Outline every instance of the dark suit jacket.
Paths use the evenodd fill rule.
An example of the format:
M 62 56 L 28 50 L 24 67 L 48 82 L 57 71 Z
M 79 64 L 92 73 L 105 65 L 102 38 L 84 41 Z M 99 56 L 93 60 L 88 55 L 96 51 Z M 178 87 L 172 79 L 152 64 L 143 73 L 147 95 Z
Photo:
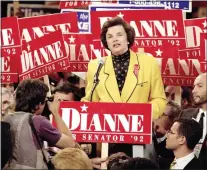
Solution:
M 196 170 L 199 169 L 203 169 L 203 167 L 200 162 L 195 156 L 184 168 L 183 170 L 185 170 L 192 169 L 190 170 L 194 169 Z
M 188 108 L 190 109 L 185 109 L 180 113 L 179 117 L 184 118 L 196 118 L 198 113 L 199 113 L 199 108 Z
M 203 164 L 205 170 L 206 168 L 207 170 L 207 136 L 206 134 L 204 141 L 199 155 L 199 159 L 202 164 Z
M 5 122 L 2 122 L 1 120 L 1 127 L 0 125 L 1 129 L 1 157 L 2 155 L 1 160 L 1 169 L 5 166 L 12 154 L 12 146 L 11 139 L 10 128 L 10 124 Z
M 207 158 L 207 136 L 206 134 L 201 150 L 199 156 L 199 158 L 198 158 L 200 162 L 204 167 L 206 170 L 207 166 L 207 160 L 206 162 Z M 179 116 L 179 117 L 184 118 L 196 118 L 198 113 L 199 113 L 199 108 L 190 108 L 188 109 L 184 109 Z

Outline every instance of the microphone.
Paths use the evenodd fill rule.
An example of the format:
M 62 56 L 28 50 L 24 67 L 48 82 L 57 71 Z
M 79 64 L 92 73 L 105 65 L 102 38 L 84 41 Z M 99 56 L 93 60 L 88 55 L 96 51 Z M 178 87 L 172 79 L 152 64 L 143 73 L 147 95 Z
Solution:
M 98 67 L 96 72 L 94 76 L 94 83 L 98 83 L 97 84 L 99 83 L 99 79 L 98 79 L 102 66 L 103 68 L 104 62 L 102 58 L 100 58 L 98 62 Z
M 99 82 L 99 77 L 98 79 L 101 70 L 104 64 L 104 62 L 102 58 L 100 58 L 98 62 L 98 67 L 96 72 L 94 76 L 93 86 L 90 94 L 90 102 L 92 102 L 93 94 L 95 90 L 95 89 L 97 86 Z

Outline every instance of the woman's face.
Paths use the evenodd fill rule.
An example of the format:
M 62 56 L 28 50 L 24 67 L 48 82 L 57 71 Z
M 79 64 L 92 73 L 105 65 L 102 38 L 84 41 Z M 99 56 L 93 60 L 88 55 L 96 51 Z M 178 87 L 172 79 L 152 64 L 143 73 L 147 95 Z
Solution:
M 109 27 L 107 32 L 106 35 L 106 39 L 108 47 L 112 53 L 112 54 L 116 56 L 120 55 L 124 53 L 128 50 L 128 46 L 127 35 L 123 26 L 121 25 L 117 25 L 115 26 Z

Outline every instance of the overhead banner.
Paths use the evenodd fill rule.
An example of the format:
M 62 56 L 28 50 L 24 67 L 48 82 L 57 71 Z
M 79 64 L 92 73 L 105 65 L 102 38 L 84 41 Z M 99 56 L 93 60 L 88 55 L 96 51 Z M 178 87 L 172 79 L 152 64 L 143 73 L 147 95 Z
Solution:
M 152 108 L 151 104 L 133 104 L 113 103 L 89 102 L 85 103 L 81 102 L 60 102 L 60 114 L 67 126 L 72 132 L 74 139 L 78 142 L 93 142 L 116 143 L 144 144 L 150 144 L 151 140 L 152 126 Z M 55 125 L 54 119 L 53 124 Z
M 66 54 L 65 45 L 63 39 L 61 30 L 57 30 L 59 31 L 52 32 L 49 34 L 31 41 L 23 44 L 22 49 L 22 53 L 20 57 L 21 64 L 21 68 L 19 72 L 20 81 L 30 78 L 34 79 L 35 78 L 39 78 L 52 72 L 56 72 L 60 71 L 67 66 L 68 66 L 68 58 Z
M 20 3 L 19 5 L 19 9 L 18 16 L 21 17 L 30 17 L 35 16 L 46 15 L 51 14 L 58 13 L 60 12 L 60 8 L 59 10 L 58 6 L 54 6 L 54 5 L 52 6 L 39 4 L 24 4 Z M 7 16 L 10 17 L 8 16 L 13 16 L 14 11 L 13 7 L 14 9 L 14 5 L 13 3 L 9 3 L 7 6 Z M 35 1 L 33 2 L 35 3 Z
M 165 9 L 165 6 L 161 4 L 159 5 L 144 5 L 146 6 L 141 5 L 137 5 L 121 4 L 104 4 L 106 5 L 100 4 L 92 4 L 90 5 L 89 6 L 89 11 L 104 11 L 108 10 L 106 11 L 113 10 L 134 10 L 138 9 L 136 10 L 141 9 Z
M 66 1 L 62 0 L 60 3 L 60 8 L 63 9 L 82 7 L 85 7 L 91 4 L 98 4 L 103 3 L 116 4 L 131 5 L 146 6 L 154 5 L 156 6 L 163 5 L 168 9 L 180 9 L 184 11 L 185 12 L 192 12 L 192 1 L 190 0 L 186 0 L 182 1 L 178 0 L 176 1 L 170 0 L 76 0 Z
M 92 32 L 94 36 L 99 37 L 101 29 L 104 23 L 109 19 L 113 17 L 117 17 L 117 16 L 122 18 L 130 24 L 135 30 L 135 45 L 141 47 L 147 47 L 171 46 L 181 48 L 185 48 L 185 34 L 183 17 L 182 10 L 131 10 L 125 11 L 121 10 L 119 11 L 101 11 L 91 12 L 91 26 Z
M 64 9 L 75 8 L 86 7 L 91 4 L 102 3 L 116 3 L 119 1 L 117 0 L 69 0 L 71 1 L 60 0 L 60 9 Z
M 181 0 L 183 1 L 179 0 L 176 1 L 172 0 L 119 0 L 118 2 L 121 4 L 130 4 L 143 6 L 150 5 L 165 5 L 167 9 L 181 9 L 186 12 L 192 12 L 192 1 L 190 0 Z
M 19 27 L 17 19 L 17 17 L 8 17 L 6 18 L 1 18 L 1 59 L 1 82 L 3 83 L 18 82 L 18 60 L 21 53 L 21 47 L 19 31 Z

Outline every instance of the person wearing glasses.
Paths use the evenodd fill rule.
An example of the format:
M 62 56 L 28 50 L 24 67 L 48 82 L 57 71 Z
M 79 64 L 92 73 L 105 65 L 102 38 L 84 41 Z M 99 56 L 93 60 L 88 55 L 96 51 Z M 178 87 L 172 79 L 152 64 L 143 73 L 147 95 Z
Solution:
M 207 168 L 207 124 L 207 72 L 203 73 L 201 73 L 201 74 L 197 76 L 194 82 L 194 87 L 192 91 L 193 97 L 193 102 L 194 108 L 191 108 L 185 109 L 181 112 L 180 117 L 185 118 L 192 118 L 196 119 L 197 122 L 199 122 L 203 130 L 202 138 L 201 138 L 199 142 L 196 146 L 195 152 L 199 159 L 202 163 L 204 166 L 206 170 Z
M 203 167 L 200 162 L 195 155 L 194 150 L 194 149 L 196 145 L 199 141 L 202 136 L 202 129 L 199 123 L 195 120 L 194 119 L 176 118 L 171 128 L 167 133 L 166 148 L 173 151 L 175 157 L 174 161 L 170 164 L 170 169 L 182 169 L 186 170 L 191 169 L 202 169 Z
M 162 169 L 168 169 L 171 163 L 174 158 L 174 155 L 172 151 L 167 149 L 166 148 L 166 133 L 171 127 L 174 121 L 174 119 L 178 117 L 181 111 L 181 107 L 176 103 L 172 101 L 168 101 L 166 109 L 164 113 L 157 119 L 153 121 L 153 127 L 152 140 L 152 144 L 145 145 L 145 150 L 144 157 L 155 161 L 159 166 Z
M 41 115 L 47 101 L 46 95 L 49 90 L 48 86 L 41 81 L 37 80 L 28 79 L 22 81 L 17 87 L 15 99 L 16 99 L 15 109 L 15 113 L 11 114 L 5 116 L 4 121 L 10 124 L 10 129 L 11 133 L 13 153 L 8 168 L 15 169 L 48 169 L 47 164 L 43 156 L 42 150 L 45 154 L 46 159 L 48 156 L 44 148 L 43 140 L 49 143 L 48 144 L 52 146 L 56 146 L 59 148 L 75 147 L 77 145 L 73 139 L 72 134 L 58 113 L 59 109 L 59 102 L 54 101 L 51 107 L 51 111 L 57 126 L 57 128 L 53 127 L 53 126 L 47 118 Z M 28 121 L 32 120 L 37 136 L 36 137 L 31 125 Z

